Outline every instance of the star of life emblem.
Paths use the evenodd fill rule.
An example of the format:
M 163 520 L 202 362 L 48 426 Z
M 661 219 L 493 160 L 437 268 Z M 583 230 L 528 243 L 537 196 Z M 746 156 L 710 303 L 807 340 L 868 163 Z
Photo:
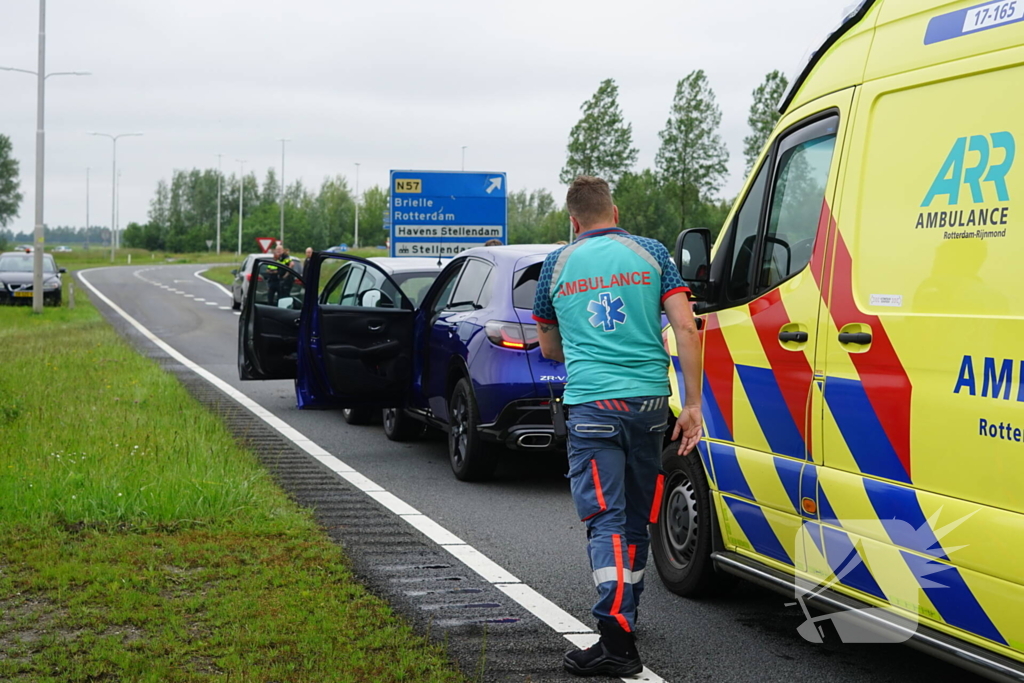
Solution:
M 587 310 L 593 314 L 588 321 L 596 328 L 602 328 L 606 332 L 614 331 L 617 324 L 625 324 L 628 315 L 623 311 L 624 303 L 621 297 L 613 299 L 610 292 L 602 292 L 597 300 L 590 301 Z

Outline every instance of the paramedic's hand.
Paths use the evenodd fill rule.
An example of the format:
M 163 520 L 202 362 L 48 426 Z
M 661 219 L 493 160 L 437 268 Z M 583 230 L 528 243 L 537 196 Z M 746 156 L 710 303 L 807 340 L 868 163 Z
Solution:
M 678 455 L 684 456 L 695 448 L 702 435 L 702 418 L 700 405 L 692 406 L 683 406 L 672 435 L 672 440 L 681 439 Z

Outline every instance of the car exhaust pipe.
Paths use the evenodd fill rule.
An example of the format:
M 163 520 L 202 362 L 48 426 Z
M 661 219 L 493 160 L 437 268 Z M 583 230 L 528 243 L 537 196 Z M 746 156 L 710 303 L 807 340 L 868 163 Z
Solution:
M 545 433 L 528 433 L 519 437 L 516 442 L 519 447 L 528 449 L 531 448 L 546 448 L 552 445 L 553 441 L 553 435 Z

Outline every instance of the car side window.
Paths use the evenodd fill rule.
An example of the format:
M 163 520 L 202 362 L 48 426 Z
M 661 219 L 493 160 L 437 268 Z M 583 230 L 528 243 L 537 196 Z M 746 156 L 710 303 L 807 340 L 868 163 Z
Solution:
M 821 213 L 836 141 L 836 119 L 832 118 L 811 126 L 792 135 L 780 145 L 761 263 L 758 292 L 770 290 L 804 269 L 810 261 Z
M 444 310 L 451 299 L 452 292 L 462 271 L 462 263 L 443 276 L 446 278 L 435 299 L 431 304 L 430 309 L 432 317 Z
M 760 170 L 731 226 L 731 254 L 726 291 L 727 298 L 732 301 L 740 301 L 749 298 L 751 291 L 752 267 L 765 189 L 767 182 L 769 164 L 765 163 Z
M 341 301 L 349 276 L 352 271 L 352 263 L 345 263 L 338 269 L 328 282 L 321 294 L 320 300 L 322 304 L 335 305 L 341 305 Z
M 250 284 L 256 287 L 254 298 L 254 304 L 297 310 L 301 309 L 304 293 L 304 287 L 300 284 L 296 284 L 296 278 L 294 272 L 277 262 L 264 260 L 259 260 L 254 263 L 252 280 Z
M 482 302 L 485 288 L 493 267 L 490 263 L 475 259 L 469 259 L 451 298 L 451 302 L 445 310 L 459 311 L 476 310 L 483 307 Z M 490 298 L 488 292 L 487 301 Z

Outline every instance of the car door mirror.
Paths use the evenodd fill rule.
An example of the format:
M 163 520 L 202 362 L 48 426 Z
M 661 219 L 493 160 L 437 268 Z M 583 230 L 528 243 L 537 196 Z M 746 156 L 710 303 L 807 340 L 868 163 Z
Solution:
M 695 300 L 705 300 L 710 278 L 710 245 L 711 241 L 710 232 L 706 227 L 685 230 L 679 234 L 676 243 L 675 259 L 679 272 L 685 283 L 690 289 Z
M 237 276 L 238 274 L 238 269 L 233 269 L 230 271 L 233 276 Z
M 379 307 L 386 308 L 394 308 L 394 303 L 393 299 L 380 289 L 371 289 L 364 292 L 360 296 L 359 305 L 362 307 L 368 307 L 375 308 Z
M 67 269 L 62 267 L 58 269 L 58 273 L 63 274 L 67 273 Z

